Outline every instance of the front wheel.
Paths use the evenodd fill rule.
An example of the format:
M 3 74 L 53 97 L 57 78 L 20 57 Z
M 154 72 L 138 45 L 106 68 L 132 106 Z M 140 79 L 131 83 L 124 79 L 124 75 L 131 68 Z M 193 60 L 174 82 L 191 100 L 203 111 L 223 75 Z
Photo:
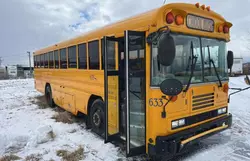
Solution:
M 47 85 L 45 91 L 45 95 L 47 103 L 50 107 L 54 107 L 55 105 L 55 104 L 52 97 L 52 93 L 50 85 Z
M 94 101 L 91 107 L 90 116 L 90 120 L 93 133 L 94 132 L 100 136 L 104 138 L 105 121 L 104 110 L 105 106 L 103 101 L 100 99 L 98 99 Z

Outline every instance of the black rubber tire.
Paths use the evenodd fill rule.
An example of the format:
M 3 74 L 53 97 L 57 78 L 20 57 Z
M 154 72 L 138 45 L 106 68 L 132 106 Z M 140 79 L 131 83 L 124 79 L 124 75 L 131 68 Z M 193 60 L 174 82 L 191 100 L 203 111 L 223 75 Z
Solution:
M 48 105 L 53 108 L 54 106 L 55 108 L 55 104 L 54 101 L 52 97 L 52 93 L 50 85 L 47 85 L 45 88 L 45 97 Z
M 163 158 L 159 156 L 153 156 L 149 159 L 152 161 L 163 161 Z
M 92 105 L 90 109 L 90 120 L 92 131 L 99 135 L 100 136 L 104 138 L 105 126 L 105 115 L 104 110 L 105 106 L 104 102 L 100 99 L 95 100 L 92 104 Z

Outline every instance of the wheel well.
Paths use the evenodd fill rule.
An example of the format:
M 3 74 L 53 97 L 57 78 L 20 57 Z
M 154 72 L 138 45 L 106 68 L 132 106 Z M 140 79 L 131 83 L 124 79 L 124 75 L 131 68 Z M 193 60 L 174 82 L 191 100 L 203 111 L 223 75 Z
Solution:
M 88 102 L 87 111 L 89 117 L 90 111 L 90 109 L 92 104 L 95 100 L 100 99 L 102 100 L 102 97 L 95 95 L 91 95 Z

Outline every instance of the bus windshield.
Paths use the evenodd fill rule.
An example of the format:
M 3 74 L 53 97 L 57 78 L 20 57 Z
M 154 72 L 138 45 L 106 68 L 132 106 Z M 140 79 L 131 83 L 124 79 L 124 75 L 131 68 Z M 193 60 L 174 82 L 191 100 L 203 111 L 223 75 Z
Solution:
M 227 80 L 228 78 L 227 74 L 226 61 L 226 45 L 224 41 L 220 41 L 215 39 L 211 39 L 201 38 L 193 36 L 183 35 L 171 34 L 175 41 L 176 49 L 176 56 L 174 61 L 172 65 L 168 67 L 162 65 L 158 65 L 157 54 L 157 50 L 158 50 L 157 46 L 152 45 L 152 66 L 151 70 L 152 74 L 151 83 L 152 86 L 160 86 L 161 82 L 168 78 L 174 78 L 180 80 L 185 86 L 188 82 L 190 77 L 191 71 L 191 64 L 192 58 L 191 47 L 191 43 L 193 43 L 193 48 L 194 54 L 197 58 L 195 69 L 191 81 L 192 84 L 198 83 L 213 82 L 218 81 L 213 65 L 210 60 L 213 60 L 217 71 L 221 80 Z

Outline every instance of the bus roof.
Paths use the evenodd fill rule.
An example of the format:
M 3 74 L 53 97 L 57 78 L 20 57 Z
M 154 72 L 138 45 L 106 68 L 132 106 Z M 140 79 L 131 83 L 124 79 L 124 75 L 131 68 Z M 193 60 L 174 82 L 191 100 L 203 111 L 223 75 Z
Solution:
M 222 16 L 211 10 L 206 12 L 204 10 L 198 9 L 197 8 L 194 4 L 182 3 L 171 3 L 144 13 L 131 17 L 126 19 L 97 29 L 86 33 L 72 39 L 67 40 L 39 50 L 33 53 L 36 55 L 59 49 L 64 48 L 89 41 L 101 39 L 104 36 L 115 36 L 117 37 L 122 36 L 125 30 L 135 30 L 140 31 L 144 30 L 149 30 L 151 26 L 156 25 L 158 20 L 158 16 L 167 10 L 176 9 L 187 11 L 193 11 L 198 15 L 210 18 L 215 18 L 222 21 L 226 21 L 225 20 Z

